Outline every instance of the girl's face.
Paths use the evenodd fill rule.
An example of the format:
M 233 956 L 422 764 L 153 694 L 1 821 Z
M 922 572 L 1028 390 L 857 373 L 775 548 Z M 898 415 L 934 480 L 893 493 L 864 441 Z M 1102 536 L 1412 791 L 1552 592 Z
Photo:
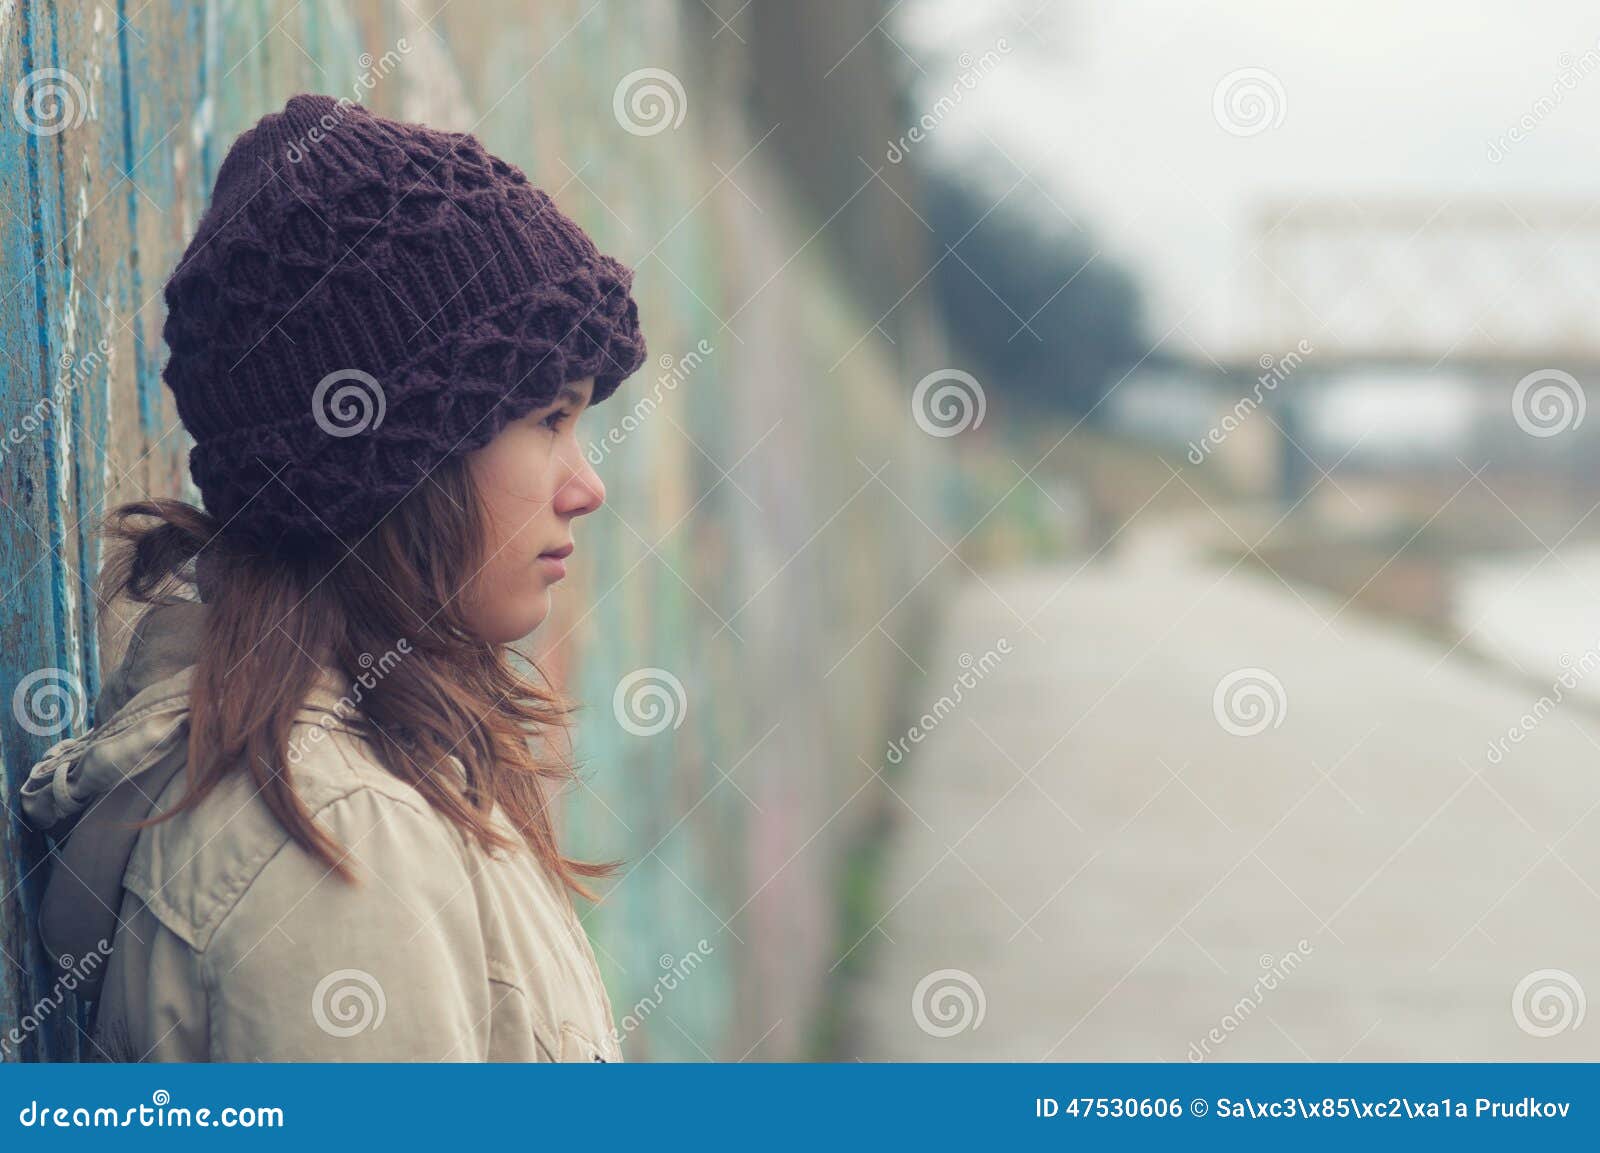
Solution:
M 512 643 L 534 630 L 549 613 L 551 586 L 565 575 L 565 557 L 573 548 L 575 519 L 599 508 L 605 497 L 604 486 L 584 455 L 576 434 L 577 418 L 592 396 L 593 378 L 568 383 L 555 401 L 508 424 L 489 444 L 467 455 L 467 465 L 484 505 L 488 534 L 487 557 L 461 602 L 474 634 L 490 643 Z

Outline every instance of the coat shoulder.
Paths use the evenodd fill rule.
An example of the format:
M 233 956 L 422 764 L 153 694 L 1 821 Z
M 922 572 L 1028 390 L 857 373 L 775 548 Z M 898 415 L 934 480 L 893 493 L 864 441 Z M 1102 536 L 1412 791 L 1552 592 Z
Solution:
M 125 887 L 142 899 L 157 918 L 192 949 L 204 952 L 216 931 L 270 863 L 280 852 L 304 852 L 289 836 L 267 804 L 252 775 L 234 772 L 195 807 L 141 831 L 124 877 Z M 384 768 L 365 739 L 350 729 L 305 722 L 295 724 L 290 737 L 290 778 L 307 809 L 339 844 L 347 846 L 355 831 L 347 802 L 355 798 L 384 810 L 398 806 L 445 828 L 422 794 Z M 186 785 L 180 773 L 156 800 L 157 811 L 175 806 Z

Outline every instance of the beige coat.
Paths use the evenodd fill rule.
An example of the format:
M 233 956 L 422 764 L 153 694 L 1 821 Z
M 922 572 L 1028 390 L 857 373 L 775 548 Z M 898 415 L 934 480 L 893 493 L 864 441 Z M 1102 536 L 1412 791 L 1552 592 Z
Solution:
M 301 752 L 291 777 L 308 807 L 341 845 L 364 883 L 353 887 L 290 841 L 245 774 L 236 774 L 195 809 L 121 840 L 111 826 L 92 827 L 102 813 L 165 810 L 182 794 L 191 656 L 204 606 L 190 604 L 159 609 L 147 616 L 101 700 L 116 708 L 85 735 L 58 743 L 32 771 L 23 791 L 23 811 L 37 828 L 71 831 L 46 893 L 40 928 L 51 956 L 81 965 L 100 939 L 112 938 L 91 1056 L 117 1060 L 224 1061 L 274 1060 L 583 1061 L 621 1059 L 609 1003 L 591 948 L 569 898 L 528 851 L 493 858 L 435 813 L 418 792 L 386 771 L 363 740 L 339 722 L 352 714 L 347 688 L 329 672 L 302 709 L 290 743 Z

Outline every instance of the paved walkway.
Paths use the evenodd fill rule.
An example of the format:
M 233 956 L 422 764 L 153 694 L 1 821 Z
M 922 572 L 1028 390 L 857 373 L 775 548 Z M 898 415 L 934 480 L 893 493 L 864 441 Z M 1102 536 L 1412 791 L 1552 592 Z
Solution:
M 879 929 L 860 945 L 872 959 L 855 1004 L 855 1055 L 868 1059 L 1240 1060 L 1600 1059 L 1600 1019 L 1577 1022 L 1584 991 L 1600 997 L 1600 723 L 1574 703 L 1537 718 L 1495 764 L 1488 749 L 1531 710 L 1542 691 L 1360 613 L 1247 566 L 1230 572 L 1191 560 L 1178 538 L 1156 533 L 1089 567 L 990 575 L 959 597 L 926 682 L 926 708 L 952 690 L 963 652 L 979 658 L 1005 636 L 1011 649 L 912 750 L 899 784 L 898 823 Z M 1214 704 L 1219 682 L 1250 668 L 1247 672 Z

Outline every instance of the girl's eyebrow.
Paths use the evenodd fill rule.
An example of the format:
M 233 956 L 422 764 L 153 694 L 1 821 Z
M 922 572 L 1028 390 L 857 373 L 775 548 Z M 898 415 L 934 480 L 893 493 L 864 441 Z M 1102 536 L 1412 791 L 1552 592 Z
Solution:
M 560 401 L 564 400 L 576 404 L 583 404 L 583 392 L 570 382 L 562 387 L 555 400 Z

